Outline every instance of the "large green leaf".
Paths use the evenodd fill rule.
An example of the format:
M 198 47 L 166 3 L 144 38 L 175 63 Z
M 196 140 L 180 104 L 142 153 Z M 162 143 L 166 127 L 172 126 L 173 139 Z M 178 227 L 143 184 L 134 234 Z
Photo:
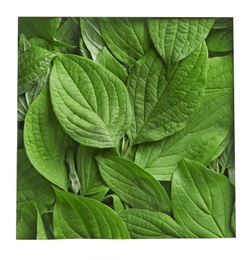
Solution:
M 102 176 L 105 181 L 112 191 L 120 197 L 120 199 L 132 207 L 137 208 L 147 209 L 159 211 L 170 214 L 171 210 L 171 205 L 170 200 L 162 185 L 149 174 L 132 162 L 128 160 L 119 157 L 113 156 L 109 156 L 105 157 L 97 157 L 98 165 Z
M 33 102 L 29 108 L 25 119 L 24 132 L 24 141 L 27 154 L 31 162 L 36 169 L 41 174 L 47 179 L 56 185 L 66 190 L 68 189 L 68 174 L 65 162 L 66 150 L 75 145 L 73 140 L 63 131 L 53 112 L 49 94 L 49 89 L 47 85 L 45 85 L 37 99 Z
M 95 200 L 65 192 L 55 188 L 56 198 L 56 202 L 54 208 L 54 217 L 53 221 L 54 225 L 54 235 L 56 239 L 75 238 L 91 238 L 114 239 L 120 239 L 118 238 L 126 239 L 130 237 L 125 224 L 122 220 L 117 213 L 107 206 Z
M 159 212 L 147 210 L 139 209 L 126 209 L 126 210 L 119 212 L 119 214 L 126 224 L 132 239 L 133 238 L 139 239 L 148 238 L 183 238 L 194 237 L 190 234 L 173 220 L 171 217 L 166 214 Z
M 44 205 L 48 207 L 53 204 L 54 198 L 54 193 L 51 186 L 51 183 L 40 174 L 33 166 L 29 160 L 26 154 L 25 149 L 19 149 L 17 155 L 17 203 L 24 203 L 25 201 L 32 200 L 36 202 Z
M 198 18 L 200 19 L 192 18 L 154 18 L 148 20 L 148 25 L 151 37 L 156 48 L 160 55 L 167 64 L 175 63 L 183 59 L 193 52 L 204 40 L 207 36 L 214 22 L 214 19 L 206 18 Z
M 127 90 L 123 83 L 113 74 L 98 64 L 88 59 L 72 55 L 61 56 L 55 58 L 50 77 L 50 90 L 53 108 L 58 119 L 63 128 L 71 137 L 82 145 L 100 148 L 111 147 L 118 147 L 120 139 L 124 136 L 130 125 L 131 121 L 131 107 Z
M 127 84 L 134 114 L 130 130 L 130 139 L 133 144 L 137 144 L 150 141 L 157 141 L 178 131 L 185 127 L 188 119 L 200 104 L 205 89 L 207 66 L 207 52 L 205 44 L 201 44 L 194 52 L 178 64 L 172 74 L 167 76 L 167 69 L 157 53 L 152 49 L 142 58 L 136 63 L 128 77 Z
M 35 85 L 38 84 L 41 79 L 47 75 L 47 72 L 50 67 L 51 60 L 52 60 L 55 55 L 55 54 L 51 52 L 40 47 L 35 46 L 31 46 L 33 47 L 28 48 L 25 52 L 21 53 L 18 58 L 18 95 L 22 94 L 30 89 Z
M 87 48 L 90 52 L 93 60 L 96 60 L 97 55 L 98 55 L 101 50 L 105 45 L 105 44 L 100 32 L 98 20 L 100 18 L 88 17 L 86 18 L 80 18 L 80 22 L 81 34 L 84 42 Z
M 202 165 L 200 163 L 188 160 L 182 160 L 178 165 L 178 167 L 174 173 L 172 179 L 172 198 L 173 212 L 176 222 L 191 231 L 196 236 L 202 238 L 227 237 L 233 237 L 233 232 L 231 226 L 231 218 L 233 210 L 234 198 L 234 186 L 229 181 L 227 177 L 210 170 Z
M 50 17 L 19 17 L 18 24 L 18 28 L 19 34 L 23 33 L 28 38 L 34 37 L 39 37 L 47 39 L 49 41 L 54 41 L 55 39 L 56 32 L 59 26 L 61 21 L 61 17 L 54 17 L 56 18 Z
M 143 56 L 150 47 L 151 43 L 147 26 L 146 19 L 142 18 L 126 18 L 100 18 L 99 21 L 100 29 L 104 40 L 109 49 L 118 60 L 122 62 L 127 66 L 132 67 L 137 60 Z
M 205 164 L 209 163 L 222 153 L 227 143 L 228 136 L 232 128 L 233 120 L 233 72 L 232 57 L 229 56 L 225 57 L 218 57 L 209 59 L 209 67 L 207 89 L 202 103 L 196 113 L 192 116 L 183 130 L 171 136 L 157 142 L 139 145 L 135 158 L 136 163 L 154 176 L 159 180 L 170 180 L 173 172 L 182 158 L 186 158 L 195 160 Z

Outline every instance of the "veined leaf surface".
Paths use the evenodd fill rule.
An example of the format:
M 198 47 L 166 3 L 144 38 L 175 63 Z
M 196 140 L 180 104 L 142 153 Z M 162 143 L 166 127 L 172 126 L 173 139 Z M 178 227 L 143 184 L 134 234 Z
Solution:
M 50 77 L 50 90 L 53 108 L 56 115 L 65 132 L 82 145 L 100 148 L 113 147 L 117 147 L 121 138 L 122 138 L 130 126 L 132 114 L 128 93 L 123 83 L 113 74 L 98 64 L 88 59 L 72 55 L 61 56 L 55 58 Z
M 74 141 L 65 133 L 56 118 L 53 112 L 49 93 L 49 89 L 47 85 L 44 85 L 40 94 L 30 106 L 26 115 L 24 129 L 24 138 L 25 148 L 29 159 L 38 172 L 54 184 L 66 190 L 68 189 L 68 174 L 65 162 L 66 151 L 67 149 L 76 145 Z
M 132 239 L 133 238 L 137 239 L 150 238 L 183 238 L 194 237 L 193 234 L 186 232 L 186 230 L 179 225 L 168 215 L 161 212 L 152 211 L 144 209 L 127 209 L 119 212 L 119 214 L 126 224 Z
M 173 172 L 182 158 L 186 158 L 195 160 L 205 164 L 209 163 L 217 157 L 225 148 L 227 138 L 231 130 L 233 122 L 233 76 L 232 57 L 218 57 L 209 59 L 209 67 L 207 88 L 202 103 L 195 114 L 190 119 L 185 128 L 176 134 L 154 143 L 148 143 L 139 145 L 135 158 L 135 163 L 154 176 L 159 180 L 170 180 Z
M 176 222 L 189 230 L 198 237 L 203 238 L 226 237 L 233 237 L 233 232 L 231 226 L 231 216 L 233 211 L 234 197 L 234 187 L 230 182 L 227 177 L 212 171 L 205 167 L 200 163 L 188 160 L 182 160 L 178 165 L 178 167 L 174 173 L 172 179 L 172 198 L 173 212 Z
M 130 237 L 125 224 L 118 214 L 110 208 L 102 203 L 90 198 L 80 196 L 65 192 L 55 188 L 56 197 L 56 201 L 54 209 L 54 217 L 53 221 L 54 225 L 54 234 L 56 239 L 75 238 L 88 238 L 119 239 L 119 238 L 126 239 Z
M 97 157 L 98 165 L 102 176 L 105 181 L 112 191 L 118 195 L 121 199 L 123 201 L 132 207 L 139 208 L 154 210 L 170 214 L 171 210 L 171 205 L 170 200 L 162 185 L 153 177 L 148 173 L 142 169 L 132 162 L 128 160 L 114 156 L 108 156 L 106 157 Z
M 142 18 L 123 18 L 100 18 L 99 22 L 101 33 L 105 42 L 109 49 L 119 61 L 130 67 L 132 67 L 136 61 L 144 55 L 151 45 L 151 41 L 149 35 L 146 20 Z
M 163 59 L 168 65 L 175 63 L 183 59 L 192 53 L 204 40 L 207 36 L 214 22 L 214 19 L 208 18 L 193 19 L 191 18 L 154 18 L 148 20 L 148 25 L 151 37 L 156 48 L 160 55 Z
M 201 102 L 205 87 L 207 67 L 207 52 L 205 44 L 201 44 L 192 54 L 178 64 L 171 75 L 167 75 L 167 69 L 157 53 L 153 49 L 149 50 L 147 54 L 137 62 L 128 76 L 127 85 L 133 109 L 133 118 L 129 134 L 132 143 L 135 144 L 152 141 L 157 141 L 178 131 L 185 127 L 188 119 L 197 108 Z

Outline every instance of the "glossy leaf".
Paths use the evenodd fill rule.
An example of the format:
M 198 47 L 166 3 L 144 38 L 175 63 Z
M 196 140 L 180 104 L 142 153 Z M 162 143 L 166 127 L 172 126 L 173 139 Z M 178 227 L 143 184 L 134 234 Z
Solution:
M 53 112 L 49 94 L 49 90 L 47 85 L 45 85 L 37 99 L 32 104 L 29 108 L 25 119 L 24 132 L 24 140 L 26 151 L 30 161 L 36 169 L 41 174 L 47 179 L 56 185 L 66 190 L 68 189 L 68 174 L 65 162 L 66 150 L 71 147 L 75 146 L 74 142 L 62 129 Z
M 126 227 L 124 223 L 117 213 L 107 206 L 95 200 L 65 192 L 55 188 L 56 197 L 56 201 L 54 209 L 54 234 L 56 239 L 75 238 L 90 238 L 117 239 L 121 238 L 125 239 L 130 238 L 129 234 Z
M 125 82 L 128 75 L 126 71 L 122 66 L 111 54 L 107 49 L 106 47 L 103 47 L 99 54 L 97 55 L 96 62 L 97 62 L 104 67 L 113 73 L 120 79 L 124 82 Z
M 50 66 L 51 61 L 55 55 L 55 54 L 49 51 L 39 47 L 33 46 L 26 51 L 19 55 L 18 60 L 18 94 L 20 95 L 32 88 L 35 85 L 45 76 L 46 76 L 48 70 Z
M 200 163 L 188 160 L 183 160 L 179 163 L 178 167 L 174 173 L 172 179 L 172 198 L 173 212 L 176 222 L 189 230 L 198 237 L 203 238 L 228 237 L 233 237 L 233 232 L 231 226 L 231 216 L 233 211 L 234 195 L 234 186 L 229 181 L 227 177 L 219 174 L 206 168 Z
M 204 40 L 207 36 L 214 22 L 214 19 L 208 18 L 158 18 L 148 19 L 148 25 L 151 37 L 153 41 L 155 47 L 164 61 L 168 64 L 176 63 L 191 54 Z
M 173 172 L 176 168 L 179 161 L 184 158 L 192 159 L 200 162 L 204 164 L 208 164 L 218 156 L 225 148 L 233 122 L 233 78 L 232 57 L 217 57 L 209 60 L 209 67 L 207 89 L 202 103 L 196 113 L 192 116 L 183 130 L 171 136 L 157 142 L 139 145 L 135 158 L 135 163 L 160 180 L 170 180 Z
M 135 18 L 133 17 L 129 18 L 100 18 L 99 23 L 102 36 L 106 44 L 109 49 L 117 59 L 126 65 L 132 67 L 136 61 L 144 55 L 151 45 L 149 34 L 147 27 L 146 19 L 140 18 Z
M 171 211 L 171 205 L 170 200 L 161 184 L 156 180 L 148 173 L 130 161 L 125 159 L 114 156 L 108 156 L 106 157 L 97 157 L 98 165 L 102 176 L 105 181 L 114 193 L 118 195 L 120 199 L 132 207 L 137 208 L 147 209 L 159 211 L 164 212 L 169 214 Z
M 99 18 L 88 17 L 86 18 L 80 18 L 80 24 L 82 37 L 85 44 L 87 48 L 90 52 L 93 60 L 96 60 L 97 55 L 98 55 L 101 50 L 105 45 L 103 38 L 102 38 L 99 26 L 98 20 Z
M 156 52 L 152 49 L 142 58 L 136 64 L 129 75 L 127 82 L 130 97 L 134 115 L 129 133 L 130 139 L 133 144 L 159 140 L 167 136 L 171 135 L 185 127 L 188 119 L 195 111 L 201 102 L 205 87 L 207 67 L 207 52 L 205 44 L 202 44 L 190 55 L 178 64 L 172 75 L 169 75 L 167 80 L 167 72 L 164 64 Z
M 129 128 L 131 121 L 131 109 L 128 94 L 124 84 L 118 78 L 98 64 L 90 60 L 75 56 L 59 56 L 54 61 L 50 77 L 50 92 L 54 111 L 59 121 L 63 128 L 71 137 L 82 145 L 100 148 L 113 147 L 117 147 L 120 140 Z
M 194 236 L 186 232 L 186 229 L 184 229 L 174 221 L 171 217 L 166 214 L 160 212 L 152 211 L 144 209 L 126 209 L 126 210 L 119 212 L 119 214 L 126 224 L 126 225 L 132 238 L 140 239 L 153 238 L 185 238 L 192 237 Z

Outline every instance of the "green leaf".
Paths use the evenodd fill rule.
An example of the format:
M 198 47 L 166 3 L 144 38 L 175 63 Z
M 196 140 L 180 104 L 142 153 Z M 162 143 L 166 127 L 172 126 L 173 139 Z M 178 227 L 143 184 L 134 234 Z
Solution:
M 87 48 L 90 52 L 93 60 L 96 60 L 97 55 L 98 55 L 101 50 L 105 45 L 105 44 L 100 32 L 98 20 L 99 18 L 88 17 L 86 18 L 80 18 L 80 25 L 82 37 L 85 44 Z
M 126 209 L 126 210 L 119 212 L 119 214 L 126 224 L 127 227 L 132 238 L 136 239 L 157 238 L 183 238 L 194 237 L 188 233 L 169 216 L 166 214 L 160 212 L 152 211 L 141 209 Z
M 201 105 L 195 113 L 189 120 L 185 128 L 179 132 L 158 142 L 139 145 L 135 158 L 135 163 L 154 176 L 157 180 L 170 180 L 173 172 L 176 168 L 179 161 L 183 158 L 193 159 L 204 164 L 208 164 L 222 153 L 227 143 L 226 141 L 232 127 L 233 121 L 233 74 L 232 57 L 221 57 L 211 58 L 209 61 L 208 80 L 206 92 Z
M 49 41 L 54 41 L 56 32 L 59 26 L 61 21 L 61 17 L 50 18 L 52 17 L 19 17 L 18 22 L 18 28 L 19 36 L 22 32 L 28 38 L 34 37 L 39 37 L 47 39 Z
M 47 232 L 46 234 L 46 229 L 41 215 L 39 209 L 37 209 L 37 231 L 36 238 L 37 240 L 41 240 L 48 239 Z
M 96 161 L 95 160 L 95 156 L 101 152 L 100 150 L 89 147 L 85 147 L 85 146 L 80 145 L 78 146 L 77 155 L 77 170 L 80 180 L 81 184 L 81 188 L 80 193 L 83 195 L 89 195 L 97 193 L 103 191 L 105 187 L 106 191 L 108 189 L 99 173 Z
M 156 141 L 173 134 L 185 127 L 189 117 L 193 114 L 201 102 L 205 87 L 207 67 L 207 52 L 205 44 L 202 44 L 190 55 L 178 64 L 172 75 L 168 75 L 168 80 L 166 77 L 166 67 L 155 51 L 152 48 L 144 57 L 140 59 L 132 69 L 127 81 L 127 85 L 134 113 L 129 135 L 132 143 L 135 144 L 152 141 Z
M 24 34 L 21 34 L 19 37 L 18 48 L 18 52 L 19 54 L 26 51 L 27 49 L 31 47 L 31 45 L 29 41 L 27 39 Z
M 114 239 L 118 239 L 120 238 L 125 239 L 130 238 L 129 234 L 126 227 L 124 223 L 117 213 L 107 206 L 95 200 L 65 192 L 55 188 L 56 197 L 56 201 L 54 209 L 54 234 L 56 239 L 73 238 L 91 238 Z
M 200 19 L 192 18 L 154 18 L 148 20 L 148 25 L 151 37 L 153 41 L 155 47 L 164 61 L 168 64 L 176 63 L 191 54 L 204 40 L 207 36 L 214 22 L 214 19 L 206 18 L 198 18 Z
M 33 167 L 26 154 L 25 149 L 19 149 L 17 155 L 17 203 L 21 204 L 29 200 L 29 201 L 33 200 L 37 203 L 42 204 L 48 207 L 53 204 L 54 198 L 54 193 L 51 187 L 51 183 L 47 180 Z
M 18 94 L 20 95 L 32 88 L 35 85 L 45 76 L 46 76 L 47 72 L 50 67 L 51 60 L 52 60 L 55 55 L 55 54 L 49 51 L 39 47 L 33 46 L 23 53 L 19 55 L 18 60 Z
M 109 49 L 117 59 L 126 65 L 132 67 L 136 61 L 144 55 L 151 45 L 151 41 L 149 35 L 146 19 L 142 18 L 136 18 L 132 17 L 126 18 L 100 18 L 99 23 L 102 36 L 106 44 Z
M 191 231 L 196 236 L 202 238 L 227 237 L 233 237 L 233 232 L 231 226 L 231 216 L 233 211 L 234 197 L 234 186 L 229 181 L 227 177 L 219 174 L 208 169 L 201 164 L 200 163 L 188 160 L 182 160 L 178 165 L 178 167 L 174 173 L 172 179 L 172 198 L 173 212 L 176 222 Z
M 147 209 L 159 211 L 170 214 L 171 212 L 171 205 L 170 200 L 162 185 L 149 174 L 139 167 L 132 162 L 128 160 L 114 156 L 109 156 L 105 157 L 96 157 L 100 171 L 103 178 L 112 191 L 120 197 L 120 199 L 132 207 L 137 208 Z
M 113 147 L 118 147 L 120 139 L 124 136 L 130 125 L 131 121 L 131 108 L 128 93 L 123 83 L 113 74 L 98 64 L 88 59 L 72 55 L 64 56 L 63 55 L 56 58 L 54 62 L 50 77 L 50 92 L 54 111 L 59 121 L 63 128 L 71 137 L 82 145 L 100 148 Z
M 35 46 L 43 48 L 49 51 L 53 51 L 60 52 L 58 47 L 53 43 L 43 38 L 37 37 L 33 37 L 29 39 L 29 42 L 31 46 Z
M 49 94 L 49 89 L 47 85 L 45 85 L 37 99 L 32 104 L 29 108 L 25 119 L 24 130 L 24 141 L 27 154 L 31 162 L 36 169 L 41 174 L 47 179 L 56 185 L 66 190 L 68 189 L 68 174 L 65 162 L 66 150 L 71 147 L 75 146 L 74 142 L 62 129 L 53 112 Z
M 106 47 L 103 47 L 99 54 L 97 55 L 96 62 L 98 63 L 113 73 L 120 79 L 124 82 L 125 82 L 128 75 L 126 71 L 122 66 L 111 54 L 107 49 Z
M 206 40 L 207 46 L 208 46 L 208 50 L 212 52 L 227 52 L 233 50 L 233 27 L 225 29 L 211 30 Z
M 118 211 L 124 210 L 124 206 L 120 198 L 115 194 L 110 194 L 106 196 L 103 201 L 105 201 L 105 202 L 109 200 L 110 199 L 112 199 L 113 203 L 112 201 L 113 208 L 116 212 L 120 212 Z
M 213 26 L 212 29 L 221 29 L 228 28 L 233 26 L 233 18 L 216 18 Z

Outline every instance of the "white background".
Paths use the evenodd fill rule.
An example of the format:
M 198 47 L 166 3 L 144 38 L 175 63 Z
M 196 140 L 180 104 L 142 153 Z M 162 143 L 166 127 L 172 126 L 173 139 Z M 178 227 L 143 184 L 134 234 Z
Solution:
M 251 106 L 252 100 L 251 91 L 252 61 L 251 52 L 252 44 L 251 37 L 252 29 L 251 7 L 248 1 L 222 1 L 218 0 L 200 1 L 189 0 L 185 1 L 173 0 L 139 1 L 135 0 L 119 1 L 97 0 L 87 1 L 55 1 L 51 0 L 35 1 L 5 1 L 1 1 L 0 32 L 0 111 L 1 115 L 0 120 L 0 161 L 1 165 L 0 172 L 0 259 L 54 259 L 117 260 L 129 259 L 134 260 L 151 259 L 155 260 L 166 259 L 210 259 L 221 260 L 242 258 L 247 259 L 252 259 L 251 247 L 252 191 L 252 164 L 251 139 L 252 134 L 251 123 Z M 231 239 L 198 239 L 135 240 L 64 240 L 42 241 L 16 241 L 15 236 L 16 222 L 16 153 L 17 83 L 17 29 L 19 16 L 126 16 L 201 17 L 234 17 L 234 37 L 235 87 L 235 122 L 236 180 L 237 238 Z

